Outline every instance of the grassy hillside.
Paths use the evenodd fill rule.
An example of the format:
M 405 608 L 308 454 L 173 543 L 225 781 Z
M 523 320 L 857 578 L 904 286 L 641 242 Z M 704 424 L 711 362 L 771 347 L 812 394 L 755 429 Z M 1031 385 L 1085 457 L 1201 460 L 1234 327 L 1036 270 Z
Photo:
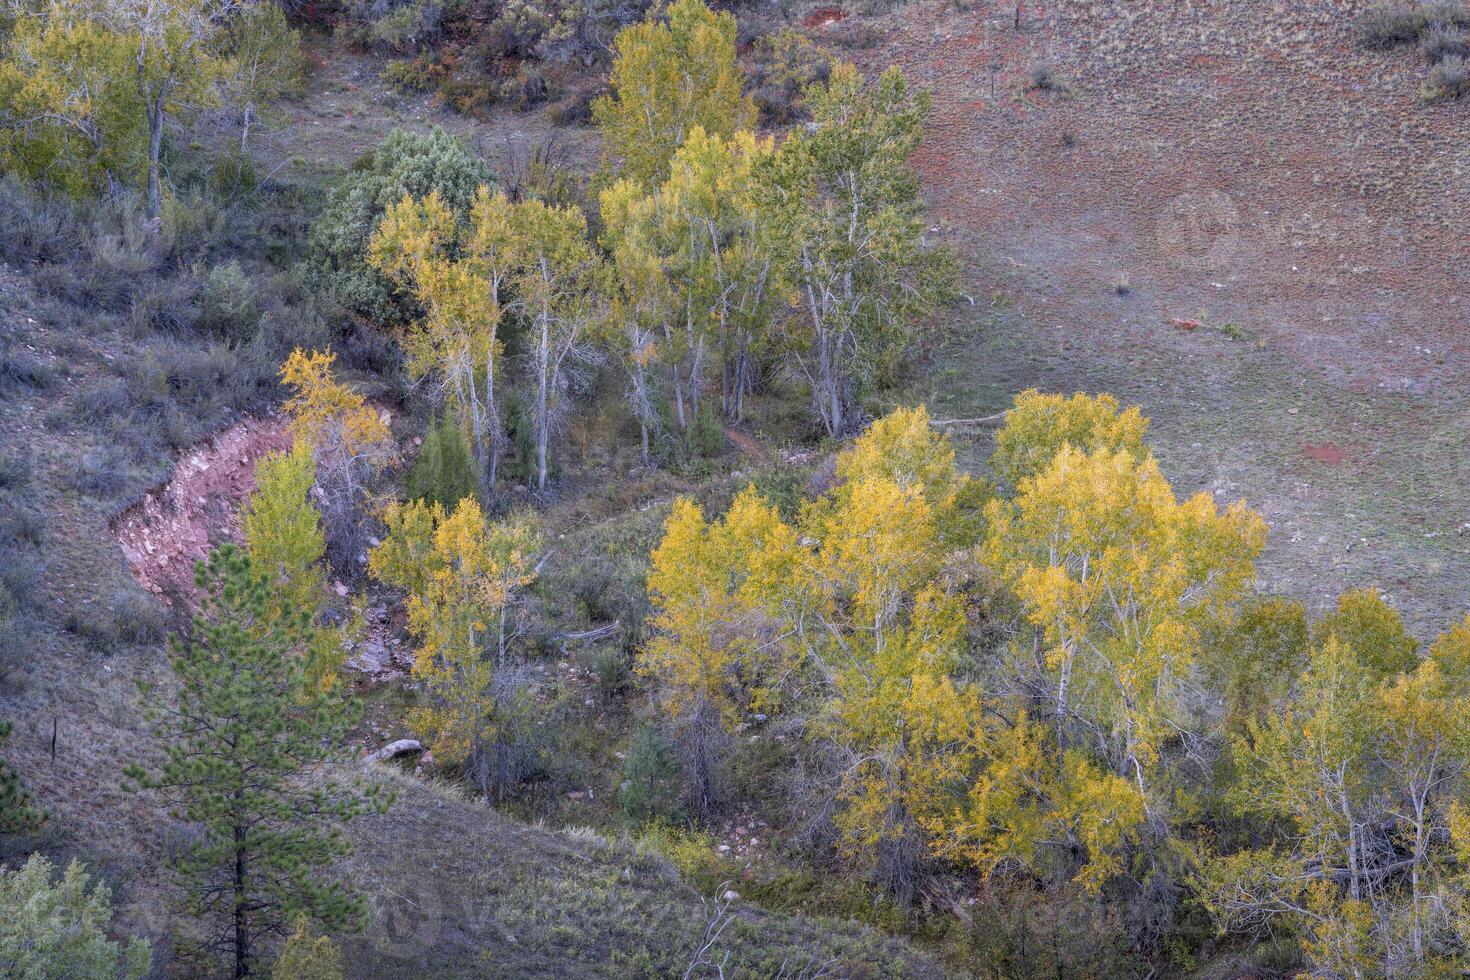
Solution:
M 21 226 L 0 267 L 0 321 L 3 325 L 0 412 L 0 578 L 13 598 L 0 635 L 0 698 L 17 727 L 6 753 L 51 819 L 39 838 L 6 840 L 6 847 L 83 860 L 113 887 L 119 928 L 151 938 L 160 975 L 173 973 L 168 940 L 190 926 L 167 911 L 172 892 L 161 864 L 188 829 L 165 818 L 149 800 L 122 792 L 122 766 L 158 750 L 145 736 L 137 706 L 136 682 L 169 683 L 163 640 L 182 612 L 135 582 L 112 530 L 115 521 L 200 458 L 189 451 L 250 413 L 268 413 L 275 399 L 273 352 L 236 347 L 143 320 L 152 297 L 181 278 L 179 256 L 122 251 L 106 225 L 77 220 L 61 204 L 49 209 L 11 187 Z M 399 797 L 388 814 L 352 825 L 356 854 L 342 871 L 374 911 L 370 928 L 344 944 L 352 977 L 680 976 L 710 929 L 705 903 L 720 892 L 717 881 L 691 885 L 651 846 L 590 832 L 529 825 L 467 800 L 452 786 L 386 768 L 378 773 Z M 728 976 L 930 977 L 944 975 L 935 964 L 900 941 L 849 922 L 767 912 L 739 900 L 714 949 Z M 561 508 L 559 519 L 586 548 L 568 547 L 553 616 L 584 617 L 610 572 L 587 560 L 620 536 L 647 539 L 672 492 L 695 485 L 659 477 L 618 488 L 592 481 Z M 624 734 L 614 705 L 611 723 L 581 706 L 591 669 L 568 667 L 584 681 L 561 698 L 578 706 L 565 735 L 591 744 L 563 755 L 569 768 L 553 777 L 553 785 L 594 786 L 599 802 L 573 803 L 562 791 L 543 792 L 539 809 L 557 819 L 607 822 L 620 771 L 612 752 Z M 210 543 L 225 540 L 234 526 L 228 510 L 248 487 L 226 479 L 197 501 Z M 402 681 L 374 690 L 361 744 L 371 748 L 397 730 Z M 248 263 L 259 241 L 222 243 Z M 263 305 L 290 300 L 260 295 Z

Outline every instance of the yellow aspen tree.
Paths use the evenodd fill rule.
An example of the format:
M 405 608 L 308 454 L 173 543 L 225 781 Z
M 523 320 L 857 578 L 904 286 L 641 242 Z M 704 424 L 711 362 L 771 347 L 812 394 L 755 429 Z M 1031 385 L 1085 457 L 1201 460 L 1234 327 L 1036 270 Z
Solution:
M 978 532 L 984 504 L 991 492 L 989 485 L 958 470 L 953 445 L 948 435 L 935 428 L 925 405 L 910 409 L 899 407 L 872 424 L 867 431 L 837 456 L 835 470 L 838 485 L 829 496 L 813 503 L 813 512 L 844 502 L 852 489 L 868 479 L 887 479 L 901 488 L 919 488 L 934 514 L 943 549 L 967 548 Z
M 746 76 L 737 59 L 735 17 L 728 12 L 714 13 L 700 0 L 674 0 L 662 18 L 651 18 L 620 31 L 614 41 L 614 60 L 609 76 L 610 93 L 594 103 L 593 112 L 609 154 L 622 162 L 625 177 L 650 189 L 667 176 L 670 161 L 696 125 L 711 135 L 727 137 L 752 128 L 757 117 L 753 102 L 743 91 Z
M 778 245 L 781 274 L 793 287 L 797 316 L 784 319 L 791 369 L 810 384 L 814 411 L 829 437 L 854 434 L 863 420 L 863 397 L 892 381 L 930 314 L 951 294 L 953 263 L 947 253 L 928 244 L 917 181 L 907 162 L 920 143 L 932 102 L 927 92 L 913 90 L 896 66 L 867 86 L 855 65 L 835 62 L 827 82 L 807 89 L 814 122 L 791 133 L 761 172 L 763 215 L 773 244 Z
M 1048 727 L 1032 720 L 1023 709 L 1008 717 L 1005 703 L 983 701 L 972 691 L 959 690 L 960 704 L 952 697 L 944 714 L 918 726 L 913 771 L 915 813 L 936 854 L 975 868 L 986 874 L 1016 868 L 1039 873 L 1080 852 L 1073 879 L 1094 894 L 1124 869 L 1125 848 L 1136 841 L 1145 818 L 1144 801 L 1130 781 L 1102 769 L 1080 751 L 1058 753 Z
M 1252 581 L 1254 560 L 1265 543 L 1265 523 L 1241 501 L 1221 512 L 1207 493 L 1179 502 L 1151 456 L 1141 460 L 1126 448 L 1086 453 L 1065 444 L 1046 470 L 1022 480 L 1015 499 L 989 503 L 983 558 L 1018 595 L 1039 643 L 1038 682 L 1052 691 L 1043 707 L 1054 723 L 1059 748 L 1098 752 L 1113 772 L 1130 780 L 1147 802 L 1151 799 L 1164 744 L 1190 725 L 1181 701 L 1200 658 L 1202 628 L 1225 611 Z
M 1286 916 L 1307 929 L 1304 947 L 1313 960 L 1327 968 L 1377 952 L 1367 948 L 1372 923 L 1365 918 L 1369 896 L 1381 884 L 1367 866 L 1364 833 L 1377 800 L 1370 755 L 1376 732 L 1377 680 L 1354 649 L 1333 636 L 1312 651 L 1308 668 L 1299 678 L 1296 700 L 1282 713 L 1248 725 L 1246 735 L 1234 738 L 1233 752 L 1240 773 L 1229 795 L 1243 812 L 1271 815 L 1287 822 L 1291 832 L 1281 847 L 1241 852 L 1203 862 L 1196 884 L 1204 902 L 1225 926 L 1267 926 L 1274 918 Z
M 763 221 L 756 191 L 757 173 L 772 154 L 772 140 L 759 140 L 750 132 L 738 132 L 724 138 L 695 125 L 672 159 L 669 176 L 655 195 L 655 214 L 663 241 L 671 243 L 670 270 L 683 301 L 684 336 L 681 346 L 693 355 L 693 364 L 682 385 L 675 384 L 676 410 L 683 413 L 682 395 L 687 391 L 690 413 L 697 411 L 705 344 L 713 348 L 707 353 L 718 361 L 722 413 L 731 421 L 742 418 L 745 398 L 755 385 L 756 358 L 764 345 L 775 299 L 787 288 L 778 279 L 777 251 L 770 239 L 770 226 Z
M 554 206 L 533 199 L 516 204 L 514 220 L 519 260 L 513 286 L 526 326 L 525 340 L 534 381 L 531 412 L 536 488 L 545 489 L 550 474 L 550 446 L 553 432 L 559 428 L 569 408 L 568 374 L 577 363 L 593 363 L 599 354 L 592 342 L 604 318 L 608 288 L 606 267 L 588 239 L 585 215 L 575 206 Z
M 643 313 L 652 312 L 651 327 L 661 332 L 657 345 L 669 374 L 675 421 L 686 429 L 697 411 L 709 361 L 716 360 L 720 377 L 721 407 L 727 418 L 738 419 L 756 378 L 756 358 L 764 345 L 774 302 L 783 290 L 767 225 L 762 221 L 756 194 L 756 169 L 771 156 L 772 144 L 744 132 L 723 139 L 696 125 L 672 158 L 668 176 L 651 192 L 632 179 L 621 179 L 602 193 L 605 238 L 620 271 L 629 277 L 624 288 L 644 303 L 632 304 Z
M 1101 449 L 1126 451 L 1141 461 L 1149 452 L 1146 443 L 1148 422 L 1136 405 L 1123 409 L 1112 395 L 1090 396 L 1079 392 L 1071 396 L 1040 393 L 1035 389 L 1029 389 L 1016 396 L 996 439 L 996 448 L 990 459 L 991 470 L 1004 483 L 1015 490 L 1024 478 L 1036 476 L 1046 469 L 1065 445 L 1089 454 Z
M 516 681 L 515 642 L 519 635 L 519 612 L 527 589 L 534 580 L 539 541 L 532 527 L 524 521 L 488 522 L 475 499 L 465 497 L 447 516 L 441 507 L 417 501 L 391 504 L 384 515 L 389 537 L 370 555 L 369 570 L 376 579 L 406 590 L 409 627 L 419 641 L 413 673 L 423 686 L 423 700 L 414 717 L 416 726 L 431 740 L 436 755 L 450 765 L 464 765 L 484 796 L 503 796 L 514 777 L 513 755 L 525 705 L 523 693 Z
M 318 449 L 325 445 L 339 445 L 344 453 L 354 454 L 390 440 L 387 427 L 359 393 L 337 379 L 333 370 L 336 354 L 330 351 L 304 351 L 298 348 L 294 350 L 282 366 L 280 373 L 283 383 L 293 390 L 283 407 L 289 418 L 293 435 Z
M 1241 775 L 1230 796 L 1243 812 L 1284 820 L 1289 831 L 1270 846 L 1205 859 L 1200 875 L 1201 895 L 1224 925 L 1268 926 L 1275 918 L 1289 921 L 1303 934 L 1303 950 L 1314 969 L 1366 976 L 1417 976 L 1463 968 L 1462 946 L 1447 910 L 1464 906 L 1470 883 L 1456 857 L 1458 808 L 1462 806 L 1470 746 L 1462 721 L 1470 707 L 1470 620 L 1436 639 L 1427 657 L 1399 672 L 1383 672 L 1383 664 L 1405 650 L 1407 634 L 1396 612 L 1372 592 L 1350 593 L 1319 623 L 1308 669 L 1299 677 L 1296 699 L 1283 713 L 1253 723 L 1235 745 Z
M 620 180 L 601 192 L 600 207 L 604 228 L 602 240 L 611 257 L 613 286 L 606 335 L 607 346 L 616 354 L 627 378 L 627 401 L 640 427 L 641 460 L 645 466 L 652 464 L 651 441 L 661 426 L 657 373 L 661 364 L 669 361 L 666 352 L 676 300 L 664 255 L 657 246 L 653 217 L 654 200 L 632 181 Z
M 488 495 L 494 485 L 503 442 L 498 393 L 504 346 L 498 334 L 507 301 L 505 290 L 515 273 L 517 254 L 513 223 L 514 206 L 503 193 L 479 186 L 463 223 L 435 190 L 418 202 L 408 195 L 388 209 L 369 243 L 368 264 L 391 279 L 408 286 L 426 314 L 402 335 L 411 376 L 436 378 L 442 383 L 462 430 L 468 433 L 476 457 L 481 493 Z
M 342 980 L 345 976 L 340 947 L 328 935 L 313 936 L 306 916 L 299 916 L 296 922 L 295 929 L 288 937 L 272 969 L 271 976 L 277 980 Z
M 1312 632 L 1314 645 L 1324 645 L 1329 638 L 1335 638 L 1357 651 L 1365 668 L 1382 677 L 1411 669 L 1418 661 L 1418 641 L 1409 633 L 1397 611 L 1392 608 L 1376 589 L 1356 589 L 1341 595 L 1334 609 L 1315 623 Z
M 0 71 L 0 127 L 8 151 L 20 150 L 19 159 L 28 169 L 40 164 L 61 164 L 73 189 L 82 175 L 105 177 L 110 191 L 115 182 L 142 177 L 150 216 L 161 216 L 163 199 L 161 164 L 165 127 L 170 120 L 191 115 L 218 102 L 218 83 L 232 68 L 215 43 L 221 27 L 246 5 L 246 0 L 174 0 L 168 4 L 138 0 L 112 0 L 106 3 L 51 3 L 20 8 Z
M 327 547 L 320 514 L 309 498 L 316 479 L 316 464 L 311 447 L 298 441 L 290 452 L 268 454 L 256 467 L 257 488 L 241 511 L 241 526 L 252 567 L 269 581 L 265 618 L 275 628 L 286 622 L 302 622 L 302 634 L 299 640 L 306 661 L 304 679 L 312 692 L 331 690 L 338 683 L 345 658 L 346 630 L 322 626 L 316 622 L 324 597 L 324 576 L 321 563 Z
M 949 549 L 943 533 L 966 481 L 956 473 L 948 439 L 931 431 L 925 411 L 900 409 L 878 422 L 837 457 L 839 483 L 825 497 L 803 509 L 801 530 L 814 551 L 782 597 L 780 607 L 818 701 L 813 732 L 839 760 L 837 822 L 846 852 L 884 886 L 900 896 L 912 895 L 916 865 L 927 845 L 918 816 L 925 808 L 926 778 L 918 771 L 941 755 L 933 732 L 963 729 L 980 716 L 974 692 L 951 683 L 968 623 L 962 602 L 942 576 Z M 927 745 L 928 761 L 918 750 Z
M 314 615 L 321 603 L 324 580 L 319 563 L 325 554 L 325 538 L 319 513 L 309 500 L 316 477 L 316 464 L 310 445 L 299 441 L 289 453 L 271 453 L 256 464 L 256 490 L 247 501 L 240 518 L 246 549 L 256 570 L 266 575 L 271 583 L 270 602 L 276 616 L 306 611 Z
M 699 813 L 718 802 L 722 742 L 741 715 L 760 700 L 759 682 L 778 642 L 762 610 L 772 591 L 800 558 L 794 532 L 752 488 L 740 493 L 723 519 L 709 524 L 698 506 L 688 499 L 677 500 L 666 524 L 664 537 L 652 556 L 648 585 L 653 607 L 653 637 L 638 656 L 638 672 L 658 680 L 662 709 L 675 731 L 686 769 L 686 804 Z
M 1470 736 L 1464 724 L 1470 704 L 1464 693 L 1469 676 L 1449 674 L 1456 666 L 1432 655 L 1414 669 L 1385 681 L 1378 691 L 1377 711 L 1381 719 L 1375 753 L 1398 791 L 1398 842 L 1408 856 L 1408 885 L 1401 931 L 1407 932 L 1410 960 L 1421 971 L 1432 957 L 1432 939 L 1437 927 L 1437 910 L 1464 898 L 1443 876 L 1442 842 L 1446 833 L 1447 804 L 1464 791 L 1462 780 L 1470 757 Z
M 317 485 L 321 492 L 323 518 L 326 522 L 328 554 L 336 567 L 353 567 L 359 555 L 364 535 L 361 522 L 369 501 L 369 481 L 396 457 L 396 448 L 387 425 L 358 392 L 336 378 L 333 368 L 335 354 L 329 351 L 306 352 L 296 348 L 280 368 L 281 381 L 293 392 L 283 405 L 294 438 L 313 447 L 317 464 Z
M 725 517 L 710 523 L 691 501 L 676 503 L 649 574 L 655 636 L 639 657 L 640 671 L 659 680 L 665 707 L 682 718 L 698 712 L 733 719 L 748 707 L 809 712 L 808 732 L 838 773 L 829 791 L 846 852 L 900 895 L 913 889 L 915 865 L 926 846 L 914 815 L 919 803 L 915 747 L 922 731 L 963 729 L 976 712 L 974 691 L 957 689 L 950 681 L 967 624 L 962 601 L 941 578 L 948 548 L 939 531 L 968 485 L 953 469 L 953 452 L 920 410 L 885 420 L 842 454 L 837 467 L 849 478 L 804 512 L 799 530 L 783 523 L 774 508 L 750 488 L 738 496 Z M 939 514 L 910 468 L 919 461 L 936 486 Z M 879 458 L 890 449 L 896 458 L 886 464 Z M 898 445 L 913 450 L 903 460 Z

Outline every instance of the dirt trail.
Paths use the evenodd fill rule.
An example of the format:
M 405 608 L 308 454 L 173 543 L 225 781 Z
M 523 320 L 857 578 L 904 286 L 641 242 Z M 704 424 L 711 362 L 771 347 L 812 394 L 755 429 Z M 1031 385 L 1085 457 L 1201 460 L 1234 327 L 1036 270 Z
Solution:
M 724 425 L 723 430 L 726 438 L 745 456 L 757 465 L 765 463 L 768 457 L 765 448 L 751 435 L 743 430 L 730 425 Z
M 168 481 L 145 494 L 143 499 L 113 520 L 111 527 L 135 578 L 151 592 L 172 601 L 195 598 L 193 571 L 195 562 L 206 557 L 213 546 L 240 539 L 238 512 L 241 503 L 255 488 L 254 466 L 268 452 L 287 450 L 292 442 L 284 420 L 276 417 L 246 419 L 183 453 Z

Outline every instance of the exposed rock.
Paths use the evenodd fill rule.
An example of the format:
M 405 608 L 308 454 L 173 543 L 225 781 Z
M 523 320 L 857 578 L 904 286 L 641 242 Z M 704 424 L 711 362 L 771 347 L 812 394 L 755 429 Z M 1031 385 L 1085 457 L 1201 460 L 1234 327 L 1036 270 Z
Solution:
M 181 454 L 168 481 L 146 493 L 140 501 L 113 520 L 112 529 L 134 576 L 151 593 L 165 597 L 181 596 L 191 601 L 198 595 L 193 580 L 195 562 L 206 557 L 212 545 L 239 539 L 238 509 L 242 501 L 255 489 L 254 465 L 266 453 L 289 449 L 291 441 L 285 422 L 277 417 L 247 419 Z

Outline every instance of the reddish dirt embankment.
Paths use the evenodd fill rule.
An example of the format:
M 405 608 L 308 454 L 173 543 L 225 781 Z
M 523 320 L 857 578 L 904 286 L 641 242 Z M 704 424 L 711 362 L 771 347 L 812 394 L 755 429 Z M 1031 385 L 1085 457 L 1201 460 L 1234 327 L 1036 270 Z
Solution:
M 112 521 L 112 529 L 134 576 L 150 592 L 170 599 L 194 596 L 193 569 L 196 561 L 206 557 L 212 546 L 239 539 L 239 505 L 255 488 L 254 466 L 264 454 L 289 448 L 291 440 L 283 418 L 248 418 L 182 454 L 169 481 L 149 491 L 139 502 Z

